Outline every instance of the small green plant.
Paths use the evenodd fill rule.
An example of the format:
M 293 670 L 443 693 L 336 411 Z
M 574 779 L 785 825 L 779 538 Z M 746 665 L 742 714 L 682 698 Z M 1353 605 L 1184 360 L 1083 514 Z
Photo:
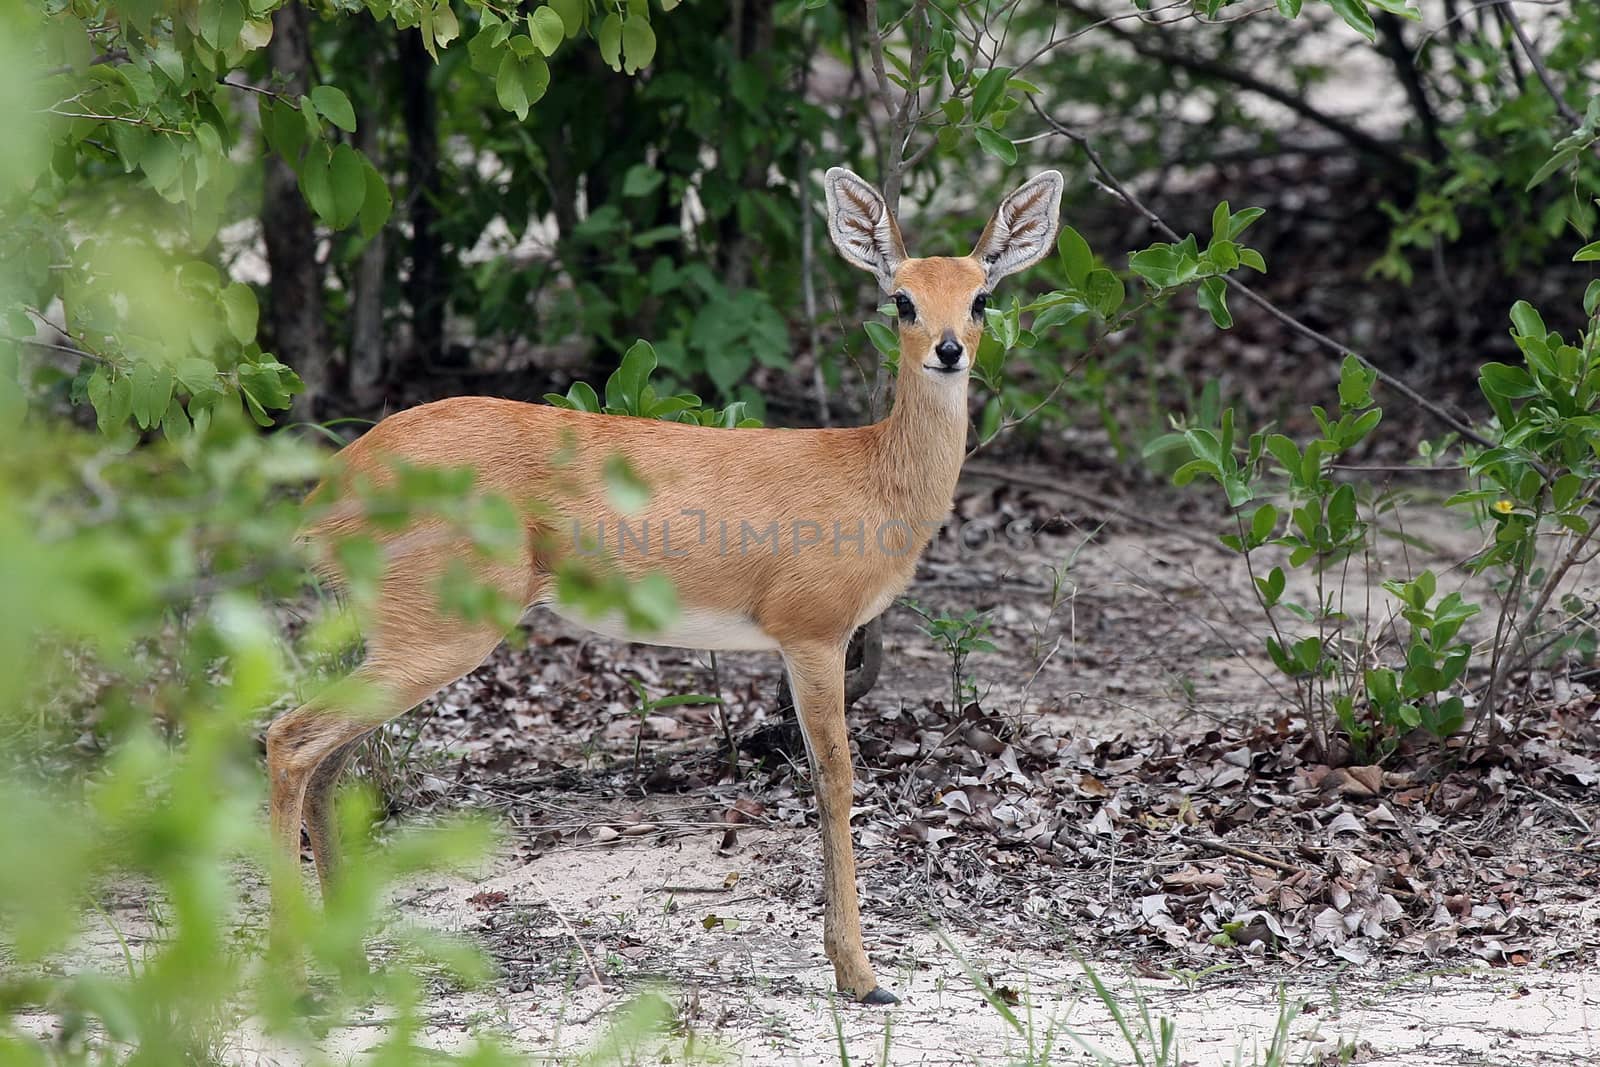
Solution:
M 1151 454 L 1179 447 L 1191 457 L 1172 475 L 1175 483 L 1183 486 L 1203 476 L 1220 486 L 1233 513 L 1234 531 L 1221 536 L 1222 543 L 1245 558 L 1256 601 L 1270 629 L 1264 645 L 1273 663 L 1293 684 L 1299 706 L 1323 755 L 1331 753 L 1334 721 L 1340 722 L 1363 756 L 1374 731 L 1357 723 L 1356 709 L 1364 706 L 1360 665 L 1366 661 L 1371 628 L 1345 612 L 1343 578 L 1332 570 L 1368 547 L 1372 524 L 1362 517 L 1356 486 L 1336 479 L 1333 462 L 1369 437 L 1383 417 L 1371 394 L 1376 375 L 1351 356 L 1341 367 L 1338 408 L 1333 415 L 1318 405 L 1310 409 L 1321 433 L 1302 447 L 1285 435 L 1262 429 L 1240 442 L 1232 408 L 1222 409 L 1217 427 L 1176 425 L 1175 432 L 1150 444 Z M 1258 562 L 1268 544 L 1286 550 L 1287 569 L 1310 571 L 1315 600 L 1304 604 L 1289 595 L 1287 572 L 1282 564 L 1260 571 Z M 1274 469 L 1282 476 L 1284 507 L 1267 501 L 1248 507 L 1269 492 L 1268 471 Z
M 650 418 L 708 426 L 732 428 L 757 427 L 762 422 L 750 416 L 744 401 L 736 401 L 720 409 L 704 406 L 699 396 L 688 393 L 664 395 L 658 393 L 650 378 L 658 365 L 656 349 L 648 342 L 641 339 L 628 349 L 619 366 L 606 381 L 603 402 L 592 386 L 582 381 L 572 383 L 567 394 L 545 394 L 545 399 L 552 405 L 570 410 Z
M 946 613 L 932 614 L 907 597 L 902 602 L 923 620 L 921 630 L 939 645 L 950 659 L 951 714 L 959 714 L 964 706 L 977 696 L 976 685 L 967 678 L 965 670 L 968 658 L 974 653 L 995 651 L 996 647 L 988 638 L 991 623 L 987 613 L 969 609 L 956 616 Z
M 1321 752 L 1329 755 L 1335 725 L 1357 759 L 1392 752 L 1400 737 L 1418 728 L 1440 741 L 1462 730 L 1467 715 L 1463 679 L 1475 654 L 1461 627 L 1481 610 L 1458 590 L 1439 596 L 1432 571 L 1382 585 L 1398 601 L 1407 631 L 1391 626 L 1398 664 L 1381 662 L 1390 645 L 1370 618 L 1355 618 L 1345 611 L 1343 569 L 1335 585 L 1328 580 L 1334 568 L 1370 548 L 1374 516 L 1385 502 L 1362 497 L 1354 485 L 1335 479 L 1331 462 L 1365 441 L 1382 419 L 1372 393 L 1377 374 L 1349 355 L 1341 368 L 1337 415 L 1312 407 L 1320 434 L 1302 448 L 1284 435 L 1263 430 L 1238 441 L 1232 409 L 1222 410 L 1215 427 L 1175 422 L 1175 432 L 1151 444 L 1150 454 L 1181 448 L 1190 457 L 1173 475 L 1180 486 L 1203 476 L 1219 484 L 1232 510 L 1236 529 L 1220 539 L 1245 558 L 1257 600 L 1271 631 L 1265 647 L 1276 668 L 1294 684 L 1298 702 Z M 1536 309 L 1520 300 L 1510 309 L 1511 335 L 1524 359 L 1520 366 L 1490 361 L 1480 369 L 1479 385 L 1493 416 L 1468 438 L 1423 443 L 1418 454 L 1430 466 L 1455 449 L 1472 484 L 1445 501 L 1450 506 L 1470 508 L 1490 537 L 1465 566 L 1473 573 L 1495 570 L 1500 600 L 1486 654 L 1489 674 L 1472 734 L 1498 710 L 1508 678 L 1541 655 L 1592 655 L 1597 643 L 1593 609 L 1561 584 L 1574 569 L 1594 556 L 1596 494 L 1600 491 L 1600 284 L 1589 284 L 1582 300 L 1588 324 L 1575 342 L 1548 328 Z M 1256 563 L 1267 545 L 1287 550 L 1287 570 L 1309 569 L 1315 601 L 1304 605 L 1291 598 L 1283 564 L 1261 571 Z M 1286 508 L 1265 501 L 1269 467 L 1282 475 Z M 1600 261 L 1600 241 L 1578 250 L 1577 261 Z
M 646 718 L 656 712 L 674 707 L 698 705 L 723 705 L 723 698 L 711 694 L 699 693 L 675 694 L 651 699 L 642 681 L 630 677 L 628 681 L 636 696 L 636 704 L 633 710 L 637 723 L 633 760 L 634 775 L 636 780 L 640 779 L 643 728 Z
M 1490 445 L 1465 444 L 1461 450 L 1474 485 L 1452 497 L 1448 503 L 1472 509 L 1480 524 L 1492 535 L 1485 549 L 1468 564 L 1474 571 L 1497 570 L 1501 598 L 1485 704 L 1496 710 L 1508 677 L 1538 655 L 1594 648 L 1593 617 L 1590 607 L 1561 587 L 1572 570 L 1593 556 L 1591 545 L 1597 530 L 1595 507 L 1600 480 L 1600 279 L 1589 283 L 1582 301 L 1587 325 L 1575 343 L 1548 329 L 1536 309 L 1520 300 L 1510 309 L 1511 335 L 1524 359 L 1520 367 L 1491 361 L 1480 369 L 1479 386 L 1494 415 L 1484 431 Z M 1574 258 L 1580 261 L 1600 261 L 1600 241 L 1580 248 Z M 1545 616 L 1553 600 L 1563 610 L 1555 621 Z
M 1437 581 L 1432 571 L 1426 570 L 1410 581 L 1386 580 L 1382 587 L 1402 603 L 1401 615 L 1411 628 L 1405 644 L 1404 666 L 1398 670 L 1385 667 L 1365 671 L 1365 692 L 1375 717 L 1390 738 L 1420 727 L 1436 738 L 1447 738 L 1461 729 L 1464 721 L 1464 701 L 1460 695 L 1445 696 L 1462 677 L 1472 653 L 1470 642 L 1457 640 L 1462 625 L 1481 609 L 1465 601 L 1459 591 L 1451 592 L 1433 604 Z M 1359 751 L 1369 748 L 1369 724 L 1357 716 L 1353 694 L 1340 694 L 1334 705 L 1339 721 Z

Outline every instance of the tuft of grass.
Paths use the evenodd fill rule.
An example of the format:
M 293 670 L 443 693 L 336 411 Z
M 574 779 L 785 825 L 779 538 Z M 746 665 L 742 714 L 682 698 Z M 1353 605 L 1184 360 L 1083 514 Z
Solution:
M 959 964 L 968 980 L 990 1007 L 1024 1043 L 1022 1058 L 1010 1061 L 1009 1067 L 1049 1067 L 1060 1036 L 1064 1036 L 1094 1060 L 1096 1067 L 1180 1067 L 1189 1061 L 1182 1055 L 1176 1021 L 1156 1011 L 1136 983 L 1130 983 L 1131 1002 L 1112 991 L 1093 966 L 1074 952 L 1095 997 L 1108 1011 L 1123 1046 L 1109 1053 L 1052 1016 L 1042 1027 L 1035 1022 L 1032 998 L 1025 995 L 1021 1015 L 978 973 L 943 930 L 934 933 Z M 1254 1047 L 1247 1062 L 1242 1048 L 1235 1049 L 1235 1064 L 1239 1067 L 1312 1067 L 1319 1062 L 1313 1052 L 1296 1059 L 1291 1054 L 1291 1028 L 1303 1004 L 1289 999 L 1283 986 L 1278 987 L 1278 1010 L 1266 1049 Z

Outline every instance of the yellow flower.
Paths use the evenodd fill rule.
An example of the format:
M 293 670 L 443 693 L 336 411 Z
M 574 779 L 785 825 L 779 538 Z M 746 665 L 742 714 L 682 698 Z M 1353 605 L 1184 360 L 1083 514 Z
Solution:
M 1512 500 L 1505 499 L 1499 499 L 1492 506 L 1493 510 L 1502 515 L 1508 515 L 1513 511 L 1515 506 Z

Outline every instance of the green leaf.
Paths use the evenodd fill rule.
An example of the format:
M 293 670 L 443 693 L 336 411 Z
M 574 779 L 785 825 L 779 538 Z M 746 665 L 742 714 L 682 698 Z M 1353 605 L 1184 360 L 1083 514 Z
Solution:
M 1540 389 L 1528 372 L 1522 369 L 1497 362 L 1489 362 L 1480 367 L 1480 389 L 1486 394 L 1508 399 L 1518 399 L 1539 395 Z
M 392 197 L 386 182 L 370 161 L 363 156 L 365 190 L 359 217 L 361 237 L 369 240 L 383 228 L 392 211 Z
M 1568 513 L 1555 516 L 1556 522 L 1563 527 L 1580 535 L 1585 535 L 1589 532 L 1590 524 L 1589 520 L 1577 513 Z
M 1248 266 L 1260 273 L 1266 273 L 1266 265 L 1264 259 L 1259 251 L 1251 248 L 1242 247 L 1237 250 L 1240 265 Z
M 1588 244 L 1579 249 L 1572 257 L 1574 262 L 1587 262 L 1600 261 L 1600 240 Z
M 1349 447 L 1363 440 L 1381 421 L 1383 413 L 1381 408 L 1373 408 L 1360 415 L 1353 423 L 1348 437 L 1343 443 L 1343 447 Z
M 679 610 L 676 587 L 670 578 L 658 572 L 651 572 L 629 585 L 627 593 L 628 599 L 624 607 L 626 621 L 630 628 L 641 633 L 649 633 L 659 631 L 668 625 L 677 617 Z
M 132 413 L 140 428 L 147 429 L 157 426 L 170 405 L 175 380 L 170 373 L 149 363 L 140 363 L 135 367 L 131 376 L 131 393 Z
M 300 155 L 307 139 L 305 124 L 298 111 L 287 103 L 272 104 L 268 97 L 263 97 L 258 112 L 261 127 L 270 148 L 293 167 L 298 164 Z M 134 130 L 139 128 L 130 126 L 126 129 Z M 125 124 L 116 124 L 119 128 Z
M 1252 516 L 1250 524 L 1250 534 L 1252 543 L 1258 545 L 1263 543 L 1269 538 L 1275 530 L 1279 517 L 1278 509 L 1270 504 L 1263 504 Z
M 561 14 L 549 5 L 540 7 L 529 13 L 527 20 L 532 38 L 541 53 L 547 57 L 552 56 L 566 36 L 565 20 Z
M 1214 208 L 1211 220 L 1212 228 L 1213 242 L 1230 238 L 1228 224 L 1230 216 L 1229 203 L 1225 200 L 1218 203 Z
M 172 135 L 162 133 L 147 140 L 140 158 L 140 167 L 145 173 L 153 188 L 160 192 L 169 188 L 179 177 L 181 160 L 178 146 Z
M 1580 150 L 1577 146 L 1557 149 L 1553 154 L 1535 173 L 1525 187 L 1525 192 L 1532 189 L 1546 180 L 1558 170 L 1575 161 L 1580 156 Z
M 1185 432 L 1185 438 L 1188 442 L 1191 450 L 1196 457 L 1209 463 L 1220 473 L 1223 462 L 1223 449 L 1217 436 L 1210 430 L 1202 428 L 1193 428 Z
M 548 65 L 544 58 L 538 55 L 530 55 L 520 62 L 520 76 L 524 95 L 529 106 L 539 101 L 546 94 L 550 81 L 550 73 Z
M 445 47 L 460 36 L 459 22 L 449 2 L 438 3 L 424 18 L 425 39 L 440 47 Z
M 298 171 L 300 189 L 308 204 L 316 215 L 324 221 L 332 224 L 337 210 L 331 183 L 330 160 L 326 151 L 312 151 L 303 162 Z
M 1338 486 L 1329 501 L 1328 508 L 1328 519 L 1330 530 L 1335 541 L 1342 541 L 1353 529 L 1357 520 L 1357 512 L 1354 489 L 1349 483 Z
M 179 361 L 175 369 L 175 375 L 179 384 L 192 396 L 216 391 L 217 386 L 217 368 L 207 360 L 192 357 L 188 357 Z
M 648 163 L 639 163 L 630 167 L 624 177 L 621 191 L 622 197 L 635 198 L 646 196 L 655 191 L 662 183 L 664 179 L 662 173 Z M 674 233 L 679 232 L 678 227 L 672 227 Z
M 1348 25 L 1359 32 L 1371 42 L 1376 41 L 1376 30 L 1372 18 L 1365 5 L 1364 0 L 1328 0 L 1330 6 Z
M 551 6 L 558 14 L 562 21 L 564 33 L 567 38 L 576 37 L 585 24 L 587 12 L 585 0 L 551 0 Z
M 1257 585 L 1268 607 L 1276 605 L 1281 598 L 1286 584 L 1286 577 L 1281 567 L 1274 566 L 1265 578 L 1257 578 Z
M 602 21 L 595 38 L 603 60 L 615 71 L 622 72 L 622 40 L 623 24 L 620 16 L 613 11 Z
M 337 228 L 343 228 L 351 224 L 359 215 L 366 193 L 367 183 L 364 158 L 348 144 L 340 143 L 334 149 L 330 169 L 330 181 L 334 207 L 334 215 L 330 222 Z
M 1208 247 L 1206 256 L 1211 262 L 1216 270 L 1224 272 L 1231 271 L 1239 266 L 1239 246 L 1231 241 L 1214 238 Z
M 199 29 L 202 40 L 213 49 L 224 51 L 236 46 L 244 24 L 245 14 L 240 0 L 214 0 L 200 7 Z
M 653 61 L 657 48 L 656 36 L 650 23 L 643 17 L 631 15 L 622 28 L 622 42 L 625 59 L 625 73 L 632 74 L 647 66 Z
M 1414 21 L 1420 21 L 1421 13 L 1410 0 L 1367 0 L 1371 5 L 1389 13 Z
M 310 98 L 317 111 L 335 125 L 347 132 L 354 132 L 356 128 L 356 116 L 348 97 L 341 89 L 331 85 L 319 85 L 310 89 Z
M 229 331 L 240 344 L 247 344 L 255 339 L 258 324 L 259 310 L 254 291 L 247 284 L 235 282 L 223 289 L 220 295 Z M 206 363 L 208 375 L 214 369 Z
M 1225 236 L 1230 240 L 1235 240 L 1252 224 L 1265 214 L 1265 209 L 1258 207 L 1250 207 L 1231 215 Z
M 1301 468 L 1301 452 L 1291 439 L 1281 434 L 1271 434 L 1265 442 L 1266 450 L 1273 455 L 1283 469 L 1292 475 Z
M 173 443 L 179 443 L 192 436 L 193 428 L 189 417 L 180 401 L 174 397 L 170 402 L 167 410 L 161 420 L 161 425 L 164 436 Z
M 1011 68 L 1001 66 L 992 68 L 984 74 L 973 91 L 972 114 L 975 122 L 982 121 L 989 113 L 1005 91 Z
M 874 321 L 869 321 L 864 324 L 867 335 L 874 348 L 881 354 L 887 357 L 898 357 L 900 350 L 898 337 L 894 330 L 882 322 Z
M 594 389 L 586 382 L 578 381 L 573 383 L 569 390 L 568 397 L 578 410 L 596 413 L 602 412 L 603 407 Z
M 1083 286 L 1085 295 L 1098 313 L 1104 318 L 1110 319 L 1121 309 L 1126 297 L 1125 287 L 1120 277 L 1113 271 L 1103 268 L 1097 268 L 1089 272 Z
M 1234 322 L 1226 303 L 1226 285 L 1222 278 L 1210 277 L 1202 280 L 1197 291 L 1197 302 L 1200 308 L 1208 312 L 1216 326 L 1221 329 L 1229 329 Z
M 1014 144 L 1002 135 L 986 127 L 979 127 L 974 132 L 980 147 L 987 153 L 1008 165 L 1015 164 L 1018 158 L 1018 152 Z
M 1174 473 L 1172 479 L 1174 485 L 1180 487 L 1188 485 L 1200 474 L 1217 475 L 1216 466 L 1208 461 L 1196 459 L 1183 464 Z
M 1518 300 L 1513 305 L 1510 312 L 1510 317 L 1517 335 L 1543 340 L 1548 333 L 1539 313 L 1526 300 Z
M 1302 0 L 1276 0 L 1276 6 L 1279 13 L 1285 17 L 1291 19 L 1295 18 L 1300 14 L 1302 7 Z
M 749 351 L 743 348 L 729 345 L 719 345 L 704 352 L 705 369 L 707 374 L 722 393 L 727 395 L 749 373 L 754 361 Z
M 657 357 L 653 346 L 641 338 L 633 344 L 625 354 L 618 368 L 608 379 L 606 385 L 606 408 L 630 414 L 640 414 L 645 386 L 650 374 L 657 367 Z
M 497 100 L 502 108 L 515 114 L 520 121 L 527 118 L 529 103 L 520 73 L 520 63 L 513 52 L 508 50 L 503 55 L 494 79 Z
M 1355 355 L 1347 354 L 1342 362 L 1339 384 L 1340 405 L 1347 410 L 1357 410 L 1369 406 L 1372 401 L 1371 390 L 1376 378 L 1376 373 L 1367 369 Z
M 650 496 L 650 486 L 634 469 L 625 456 L 619 453 L 612 453 L 606 457 L 602 469 L 609 502 L 620 511 L 625 513 L 638 511 L 648 503 Z
M 1147 248 L 1132 253 L 1129 257 L 1129 268 L 1159 288 L 1171 288 L 1186 283 L 1194 278 L 1198 270 L 1198 261 L 1186 253 L 1183 246 L 1156 242 Z
M 1076 286 L 1083 287 L 1088 276 L 1094 265 L 1094 255 L 1085 239 L 1071 226 L 1063 225 L 1058 240 L 1058 253 L 1061 257 L 1068 279 Z

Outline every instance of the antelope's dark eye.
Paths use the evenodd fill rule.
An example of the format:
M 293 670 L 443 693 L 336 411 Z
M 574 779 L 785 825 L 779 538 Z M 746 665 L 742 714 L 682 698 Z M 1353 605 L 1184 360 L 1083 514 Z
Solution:
M 987 302 L 990 294 L 980 293 L 974 299 L 972 306 L 972 316 L 977 319 L 982 319 L 987 306 Z
M 909 297 L 902 293 L 895 293 L 893 298 L 900 320 L 908 322 L 914 320 L 916 316 L 915 305 Z

